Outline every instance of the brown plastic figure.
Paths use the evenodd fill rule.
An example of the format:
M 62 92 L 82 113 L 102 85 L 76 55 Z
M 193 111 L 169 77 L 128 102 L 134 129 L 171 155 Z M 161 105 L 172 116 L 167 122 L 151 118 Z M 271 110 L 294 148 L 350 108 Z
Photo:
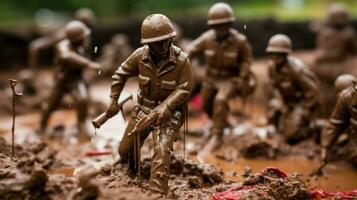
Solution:
M 357 166 L 357 114 L 357 78 L 345 75 L 341 75 L 336 81 L 336 85 L 340 87 L 349 86 L 338 94 L 338 98 L 335 106 L 328 122 L 322 133 L 321 142 L 322 149 L 321 154 L 322 160 L 326 163 L 328 149 L 330 149 L 337 139 L 342 133 L 347 133 L 349 138 L 348 144 L 348 148 L 346 157 L 356 168 Z
M 42 37 L 36 39 L 30 43 L 29 47 L 28 64 L 30 69 L 35 69 L 38 65 L 38 58 L 40 53 L 45 50 L 54 47 L 58 42 L 62 40 L 66 37 L 65 30 L 66 29 L 62 28 L 49 35 Z M 96 21 L 96 17 L 93 11 L 87 8 L 80 8 L 75 14 L 73 19 L 78 20 L 84 23 L 90 28 L 91 28 L 95 25 Z
M 71 95 L 76 102 L 75 108 L 77 109 L 78 126 L 78 130 L 80 134 L 86 133 L 85 122 L 87 114 L 87 110 L 88 92 L 82 76 L 83 72 L 86 68 L 97 70 L 101 69 L 99 64 L 91 61 L 85 57 L 86 42 L 89 38 L 90 32 L 89 28 L 83 23 L 79 21 L 70 21 L 65 28 L 66 39 L 62 40 L 56 47 L 56 56 L 55 61 L 59 68 L 56 72 L 55 81 L 55 85 L 50 95 L 48 103 L 46 107 L 42 112 L 40 128 L 41 132 L 45 131 L 50 115 L 58 106 L 63 96 L 67 93 Z
M 168 182 L 170 173 L 171 155 L 173 147 L 173 143 L 178 136 L 179 130 L 184 120 L 186 103 L 190 96 L 192 84 L 191 65 L 186 54 L 177 47 L 172 44 L 172 39 L 176 34 L 172 24 L 168 18 L 161 14 L 154 14 L 149 16 L 143 21 L 141 29 L 141 42 L 143 46 L 134 51 L 119 67 L 113 75 L 113 81 L 111 89 L 111 103 L 106 112 L 109 116 L 117 113 L 120 107 L 118 104 L 118 99 L 125 84 L 128 78 L 135 77 L 139 77 L 139 84 L 138 103 L 134 108 L 132 112 L 132 118 L 129 123 L 119 147 L 119 153 L 122 161 L 129 162 L 131 171 L 133 172 L 140 171 L 140 166 L 136 167 L 136 164 L 140 162 L 140 153 L 137 151 L 151 132 L 154 154 L 152 160 L 150 183 L 150 189 L 157 192 L 168 193 Z M 144 131 L 141 129 L 147 127 Z
M 113 66 L 117 67 L 118 66 L 131 54 L 133 50 L 129 43 L 129 39 L 126 35 L 122 34 L 115 34 L 112 38 L 110 43 L 104 46 L 102 55 L 98 58 L 97 62 L 101 63 L 102 69 L 102 75 L 111 75 L 114 73 L 115 69 L 113 69 Z
M 252 76 L 250 69 L 252 62 L 252 52 L 251 47 L 245 36 L 231 27 L 235 19 L 232 8 L 227 3 L 215 3 L 210 9 L 208 13 L 208 25 L 212 28 L 204 33 L 190 44 L 188 51 L 190 58 L 198 54 L 203 53 L 207 64 L 206 75 L 201 90 L 202 106 L 206 113 L 212 118 L 213 124 L 211 131 L 211 141 L 216 140 L 215 148 L 222 144 L 223 138 L 223 129 L 228 126 L 227 118 L 229 113 L 228 101 L 238 92 L 242 95 L 249 92 L 250 87 L 249 83 Z
M 270 102 L 269 121 L 276 127 L 278 131 L 284 134 L 286 140 L 291 143 L 295 143 L 309 136 L 311 132 L 318 109 L 319 103 L 319 90 L 316 77 L 301 61 L 296 58 L 289 56 L 289 54 L 292 50 L 292 44 L 290 38 L 282 34 L 277 34 L 270 39 L 266 51 L 270 55 L 269 68 L 269 75 L 271 79 L 271 83 L 273 88 L 273 98 Z
M 316 57 L 318 63 L 325 62 L 329 62 L 344 61 L 348 57 L 355 54 L 357 52 L 357 48 L 356 35 L 353 27 L 349 25 L 349 15 L 346 9 L 343 5 L 339 4 L 333 4 L 330 8 L 328 12 L 327 20 L 326 24 L 321 27 L 318 31 L 317 48 L 317 59 Z

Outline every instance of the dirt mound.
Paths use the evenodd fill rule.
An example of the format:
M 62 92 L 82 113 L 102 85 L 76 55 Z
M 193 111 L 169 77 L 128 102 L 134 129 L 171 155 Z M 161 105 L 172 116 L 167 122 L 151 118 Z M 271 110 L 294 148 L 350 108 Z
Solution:
M 108 165 L 102 168 L 100 173 L 99 178 L 109 189 L 114 189 L 127 190 L 128 194 L 125 199 L 138 199 L 136 195 L 130 196 L 131 190 L 134 194 L 143 195 L 144 199 L 152 199 L 150 198 L 159 199 L 209 199 L 212 194 L 226 189 L 234 183 L 230 182 L 223 182 L 223 172 L 210 165 L 200 163 L 196 161 L 186 159 L 186 160 L 179 158 L 173 157 L 172 160 L 170 182 L 169 181 L 170 193 L 166 196 L 159 196 L 150 192 L 150 191 L 145 188 L 148 188 L 148 182 L 150 175 L 151 160 L 147 158 L 142 161 L 142 167 L 141 171 L 142 175 L 141 189 L 138 185 L 138 180 L 135 175 L 130 174 L 129 170 L 126 164 L 118 163 L 113 166 Z
M 225 200 L 229 199 L 244 200 L 281 200 L 306 199 L 304 200 L 312 199 L 313 197 L 308 188 L 305 182 L 303 182 L 298 174 L 293 174 L 289 175 L 275 168 L 267 168 L 259 173 L 248 177 L 241 186 L 237 186 L 230 189 L 224 192 L 219 193 L 212 196 L 212 200 Z

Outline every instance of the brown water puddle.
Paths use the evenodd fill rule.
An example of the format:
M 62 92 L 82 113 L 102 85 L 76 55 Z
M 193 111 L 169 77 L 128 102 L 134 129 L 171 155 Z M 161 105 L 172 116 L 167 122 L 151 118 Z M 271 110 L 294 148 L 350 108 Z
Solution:
M 63 168 L 59 168 L 51 170 L 47 173 L 52 174 L 62 174 L 68 177 L 72 177 L 74 174 L 74 170 L 76 169 L 69 167 L 65 167 Z
M 231 175 L 226 175 L 226 179 L 240 182 L 243 181 L 243 177 L 241 176 L 244 172 L 246 166 L 248 166 L 252 169 L 252 173 L 255 173 L 267 167 L 276 167 L 283 171 L 288 173 L 292 173 L 296 172 L 304 175 L 304 179 L 307 179 L 309 174 L 318 167 L 319 161 L 315 160 L 311 160 L 301 157 L 290 157 L 282 159 L 276 160 L 256 160 L 240 159 L 234 162 L 229 162 L 221 160 L 211 155 L 207 155 L 202 159 L 206 162 L 214 165 L 220 168 L 226 172 L 232 172 Z M 325 177 L 320 177 L 316 180 L 310 179 L 309 184 L 311 188 L 315 188 L 315 187 L 323 189 L 327 191 L 345 191 L 355 189 L 357 188 L 357 170 L 350 165 L 346 163 L 342 162 L 335 162 L 335 163 L 328 164 L 324 170 L 327 176 Z M 233 176 L 234 171 L 238 175 Z

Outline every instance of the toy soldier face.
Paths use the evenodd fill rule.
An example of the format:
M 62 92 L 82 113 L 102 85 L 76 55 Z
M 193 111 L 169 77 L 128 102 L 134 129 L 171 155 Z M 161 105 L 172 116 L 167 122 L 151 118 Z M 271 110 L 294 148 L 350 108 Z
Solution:
M 270 59 L 274 64 L 278 66 L 283 64 L 285 62 L 287 55 L 286 53 L 270 53 L 269 55 Z
M 232 23 L 223 23 L 225 24 L 220 24 L 212 25 L 211 28 L 214 29 L 215 32 L 218 38 L 220 38 L 224 37 L 228 35 L 229 31 L 230 28 Z
M 151 51 L 153 51 L 155 54 L 160 55 L 165 55 L 168 51 L 171 45 L 172 39 L 173 38 L 168 38 L 170 39 L 167 39 L 155 42 L 149 43 L 148 44 L 149 47 Z

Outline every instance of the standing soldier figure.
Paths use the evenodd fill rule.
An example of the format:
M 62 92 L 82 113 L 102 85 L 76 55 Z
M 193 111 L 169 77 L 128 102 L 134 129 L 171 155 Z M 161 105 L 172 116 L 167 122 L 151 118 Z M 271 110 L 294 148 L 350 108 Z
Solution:
M 216 142 L 213 146 L 209 148 L 209 151 L 215 149 L 223 143 L 223 129 L 229 125 L 227 119 L 229 112 L 229 107 L 228 102 L 238 91 L 241 95 L 245 95 L 249 89 L 249 83 L 252 75 L 250 69 L 252 62 L 252 54 L 251 47 L 245 36 L 231 27 L 235 19 L 232 8 L 227 3 L 215 3 L 210 9 L 208 13 L 208 25 L 212 28 L 204 33 L 190 44 L 188 51 L 189 56 L 192 57 L 198 54 L 203 53 L 205 57 L 205 61 L 208 66 L 206 70 L 206 76 L 201 89 L 202 106 L 206 113 L 211 117 L 213 124 L 211 131 L 211 141 Z
M 42 37 L 36 39 L 29 44 L 29 49 L 28 62 L 29 68 L 33 70 L 37 67 L 38 63 L 38 58 L 41 52 L 57 45 L 58 42 L 66 38 L 65 28 L 62 28 L 49 35 Z M 75 12 L 74 19 L 83 22 L 88 28 L 92 29 L 96 22 L 96 17 L 94 13 L 91 9 L 86 8 L 82 8 Z
M 190 96 L 192 84 L 191 65 L 186 54 L 177 47 L 172 44 L 172 40 L 176 33 L 170 20 L 165 16 L 161 14 L 154 14 L 145 18 L 141 27 L 141 42 L 144 46 L 134 51 L 119 67 L 113 75 L 113 82 L 111 88 L 111 102 L 106 112 L 109 117 L 115 115 L 119 110 L 118 99 L 128 78 L 135 77 L 139 77 L 139 84 L 138 103 L 134 108 L 132 112 L 132 117 L 126 129 L 118 150 L 122 161 L 129 162 L 131 172 L 135 172 L 139 169 L 134 165 L 140 162 L 135 154 L 139 153 L 133 149 L 138 144 L 136 140 L 140 140 L 139 148 L 144 141 L 152 131 L 153 146 L 154 154 L 152 159 L 151 174 L 149 185 L 151 190 L 163 193 L 168 193 L 168 182 L 170 173 L 171 155 L 173 148 L 173 143 L 178 136 L 179 129 L 183 123 L 184 113 L 186 103 Z M 141 119 L 154 119 L 148 128 L 138 127 Z M 145 129 L 133 134 L 133 129 Z
M 269 76 L 270 76 L 273 89 L 273 98 L 270 102 L 269 121 L 276 127 L 278 131 L 284 134 L 286 140 L 291 143 L 295 143 L 305 138 L 310 134 L 314 124 L 314 119 L 316 118 L 319 104 L 319 89 L 317 83 L 317 79 L 313 73 L 304 65 L 304 63 L 296 58 L 289 56 L 289 54 L 292 50 L 292 46 L 290 38 L 282 34 L 277 34 L 270 38 L 266 52 L 270 55 L 269 68 Z
M 349 138 L 347 152 L 347 159 L 357 168 L 357 79 L 350 75 L 341 75 L 336 81 L 336 90 L 342 89 L 347 86 L 347 87 L 338 94 L 337 103 L 336 103 L 328 123 L 324 129 L 321 136 L 321 144 L 322 148 L 321 155 L 323 161 L 326 162 L 328 149 L 330 149 L 337 139 L 342 133 L 347 133 Z
M 97 63 L 91 61 L 85 57 L 86 46 L 87 42 L 85 41 L 89 39 L 90 31 L 86 25 L 79 21 L 71 21 L 66 25 L 65 30 L 66 38 L 56 45 L 56 52 L 55 63 L 59 66 L 55 79 L 55 85 L 50 96 L 49 101 L 45 109 L 43 110 L 41 118 L 40 131 L 45 132 L 49 118 L 53 111 L 58 107 L 63 96 L 68 92 L 74 99 L 76 104 L 78 124 L 78 131 L 81 135 L 87 133 L 85 123 L 87 115 L 87 110 L 88 92 L 82 76 L 85 69 L 87 68 L 99 71 L 100 65 Z
M 318 63 L 325 62 L 342 62 L 348 57 L 355 54 L 357 49 L 356 36 L 355 32 L 352 26 L 349 25 L 349 15 L 345 7 L 339 4 L 333 4 L 330 8 L 328 12 L 327 20 L 326 24 L 321 27 L 318 31 L 317 44 L 317 59 L 316 57 Z

